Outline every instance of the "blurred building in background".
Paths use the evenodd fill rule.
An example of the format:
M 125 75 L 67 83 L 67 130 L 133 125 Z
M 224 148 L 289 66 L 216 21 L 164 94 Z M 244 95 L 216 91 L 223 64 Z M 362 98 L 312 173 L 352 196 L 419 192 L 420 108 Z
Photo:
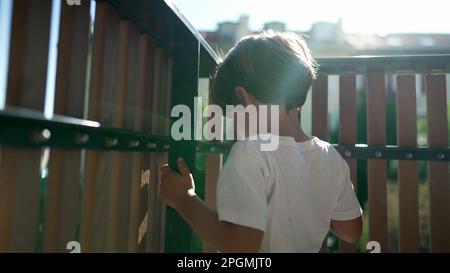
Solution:
M 298 30 L 289 30 L 304 35 L 315 57 L 345 56 L 366 55 L 385 55 L 434 54 L 450 52 L 450 34 L 416 33 L 398 33 L 383 35 L 363 33 L 365 34 L 359 34 L 345 33 L 343 29 L 343 24 L 341 19 L 336 22 L 317 22 L 313 24 L 309 30 L 300 31 Z M 239 18 L 238 22 L 231 22 L 231 21 L 219 23 L 216 31 L 201 31 L 201 33 L 212 47 L 221 54 L 226 52 L 240 39 L 245 36 L 265 30 L 284 31 L 288 30 L 285 23 L 276 21 L 265 23 L 263 27 L 259 30 L 249 30 L 249 18 L 246 14 Z
M 263 29 L 266 30 L 271 30 L 281 32 L 283 32 L 287 30 L 286 28 L 286 24 L 282 22 L 274 21 L 270 22 L 265 23 Z

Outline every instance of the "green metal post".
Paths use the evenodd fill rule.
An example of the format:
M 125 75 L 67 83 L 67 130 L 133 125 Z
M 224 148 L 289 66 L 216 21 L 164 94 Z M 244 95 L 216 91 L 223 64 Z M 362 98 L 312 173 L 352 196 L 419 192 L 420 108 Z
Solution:
M 169 153 L 169 164 L 173 169 L 177 170 L 177 166 L 176 161 L 178 157 L 182 157 L 188 165 L 196 181 L 198 176 L 195 170 L 196 148 L 196 143 L 194 139 L 194 98 L 198 93 L 199 63 L 200 43 L 196 40 L 191 42 L 176 44 L 173 52 L 174 56 L 173 73 L 172 107 L 180 104 L 187 105 L 191 111 L 191 124 L 192 140 L 172 141 Z M 166 215 L 165 248 L 165 252 L 191 252 L 193 248 L 194 239 L 192 230 L 177 212 L 171 208 L 167 208 Z M 201 185 L 197 185 L 199 195 L 201 195 Z

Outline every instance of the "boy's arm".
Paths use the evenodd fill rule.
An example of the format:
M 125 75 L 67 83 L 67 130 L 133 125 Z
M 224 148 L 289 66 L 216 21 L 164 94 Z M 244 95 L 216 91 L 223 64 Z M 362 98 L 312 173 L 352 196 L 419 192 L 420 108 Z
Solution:
M 361 235 L 363 222 L 362 224 L 362 216 L 358 216 L 360 217 L 351 220 L 341 221 L 335 220 L 331 220 L 330 230 L 339 238 L 347 242 L 352 243 L 356 243 L 360 237 Z
M 238 225 L 223 221 L 219 221 L 216 210 L 208 208 L 202 200 L 195 195 L 188 195 L 178 197 L 176 209 L 182 217 L 186 220 L 196 233 L 206 241 L 219 250 L 225 252 L 257 252 L 260 247 L 263 235 L 263 231 L 243 226 Z
M 260 230 L 248 227 L 242 226 L 219 220 L 216 210 L 210 209 L 206 205 L 195 193 L 195 188 L 192 176 L 183 160 L 179 159 L 177 162 L 181 175 L 177 173 L 167 166 L 163 166 L 161 170 L 161 198 L 176 210 L 188 223 L 197 234 L 214 247 L 223 252 L 257 252 L 261 244 L 264 232 Z
M 341 185 L 337 192 L 339 194 L 336 206 L 332 214 L 331 219 L 330 229 L 336 236 L 345 241 L 351 243 L 355 243 L 361 236 L 363 224 L 362 215 L 362 211 L 351 180 L 350 170 L 348 165 L 345 161 L 341 159 L 341 162 L 343 170 L 343 175 L 340 181 Z

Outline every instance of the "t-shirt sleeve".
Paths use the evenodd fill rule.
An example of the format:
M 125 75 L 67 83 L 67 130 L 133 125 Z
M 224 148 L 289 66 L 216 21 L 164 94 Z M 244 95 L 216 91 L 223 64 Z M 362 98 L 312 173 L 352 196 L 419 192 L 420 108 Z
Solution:
M 239 155 L 239 156 L 228 160 L 222 169 L 218 180 L 217 189 L 217 209 L 219 220 L 228 222 L 265 231 L 268 217 L 267 185 L 267 181 L 265 177 L 263 163 L 256 159 L 246 155 Z
M 340 187 L 337 192 L 338 194 L 333 212 L 331 218 L 334 220 L 340 221 L 351 220 L 357 218 L 362 215 L 362 210 L 360 206 L 359 202 L 356 196 L 353 185 L 351 181 L 349 168 L 346 162 L 343 160 L 343 175 L 341 176 Z

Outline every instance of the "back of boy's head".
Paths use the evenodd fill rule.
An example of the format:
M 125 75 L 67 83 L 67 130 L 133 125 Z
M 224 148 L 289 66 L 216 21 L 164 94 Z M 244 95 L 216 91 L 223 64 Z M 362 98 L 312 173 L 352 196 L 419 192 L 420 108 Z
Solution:
M 262 103 L 271 104 L 285 104 L 288 111 L 295 108 L 302 107 L 305 102 L 309 88 L 316 76 L 316 64 L 303 38 L 299 35 L 287 32 L 281 33 L 271 31 L 244 37 L 232 48 L 223 61 L 218 67 L 213 82 L 212 95 L 214 102 L 224 109 L 226 105 L 236 105 L 241 104 L 235 94 L 235 86 L 241 86 L 256 99 Z

